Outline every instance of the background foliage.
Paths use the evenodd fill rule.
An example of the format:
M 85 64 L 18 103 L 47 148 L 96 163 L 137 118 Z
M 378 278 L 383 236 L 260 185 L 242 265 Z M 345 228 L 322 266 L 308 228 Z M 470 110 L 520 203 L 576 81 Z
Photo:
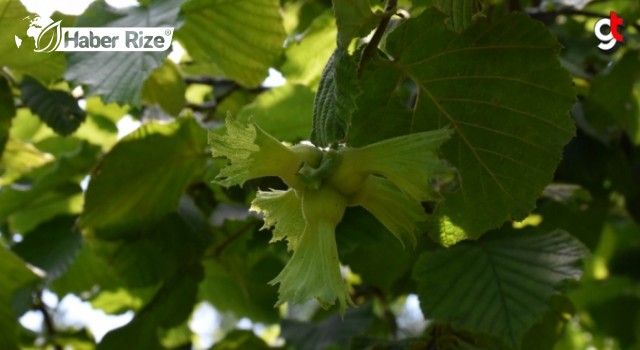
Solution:
M 381 3 L 364 0 L 145 0 L 138 6 L 119 10 L 97 0 L 80 16 L 53 14 L 67 26 L 175 26 L 175 40 L 186 52 L 178 61 L 167 58 L 169 52 L 35 53 L 26 32 L 29 13 L 18 0 L 0 0 L 0 255 L 0 349 L 187 349 L 204 346 L 188 325 L 196 306 L 209 302 L 223 317 L 211 349 L 640 349 L 640 137 L 638 103 L 640 96 L 640 3 L 633 0 L 404 0 Z M 269 284 L 290 257 L 285 243 L 269 244 L 270 234 L 259 230 L 263 222 L 246 210 L 258 189 L 285 189 L 278 179 L 261 179 L 227 189 L 211 183 L 226 161 L 210 157 L 206 132 L 218 133 L 227 113 L 244 122 L 251 118 L 276 139 L 292 143 L 307 139 L 322 147 L 341 142 L 356 148 L 392 137 L 449 126 L 454 136 L 441 147 L 440 156 L 458 170 L 454 183 L 434 184 L 441 199 L 422 204 L 431 217 L 414 246 L 404 247 L 364 209 L 350 208 L 337 228 L 338 252 L 350 293 L 357 306 L 341 316 L 336 308 L 322 309 L 315 302 L 274 308 L 278 290 Z M 78 296 L 111 315 L 134 311 L 133 321 L 97 340 L 89 330 L 66 322 L 60 311 L 43 302 L 43 293 Z M 592 25 L 615 10 L 625 21 L 625 43 L 611 53 L 598 51 Z M 44 315 L 40 332 L 27 329 L 17 319 L 31 309 Z M 122 118 L 138 120 L 142 126 L 122 138 L 117 134 Z M 271 68 L 282 73 L 287 83 L 275 87 L 262 84 Z M 410 316 L 418 310 L 403 305 L 417 295 L 425 320 Z M 250 331 L 237 326 L 242 317 L 260 325 Z M 23 47 L 16 49 L 14 35 L 23 36 Z

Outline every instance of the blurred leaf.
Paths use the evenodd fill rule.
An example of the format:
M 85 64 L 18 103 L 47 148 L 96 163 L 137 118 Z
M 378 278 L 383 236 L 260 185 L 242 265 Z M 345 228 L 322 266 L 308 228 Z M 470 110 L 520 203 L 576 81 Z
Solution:
M 214 345 L 210 350 L 241 350 L 245 349 L 258 350 L 265 350 L 272 349 L 260 338 L 255 335 L 252 331 L 246 330 L 234 330 L 226 335 L 224 339 Z
M 175 209 L 182 193 L 191 180 L 202 171 L 205 161 L 206 132 L 192 119 L 186 118 L 169 124 L 149 123 L 143 126 L 120 141 L 101 161 L 94 170 L 86 193 L 85 208 L 80 222 L 82 227 L 91 230 L 99 236 L 115 238 L 119 236 L 118 230 L 142 227 Z
M 322 350 L 335 347 L 344 348 L 348 346 L 350 339 L 355 336 L 363 334 L 370 326 L 373 318 L 371 303 L 347 310 L 347 311 L 342 319 L 340 315 L 336 314 L 316 323 L 304 322 L 286 319 L 281 322 L 281 335 L 286 341 L 296 349 L 315 350 Z
M 338 42 L 341 48 L 347 48 L 352 39 L 358 37 L 362 37 L 366 36 L 375 28 L 379 21 L 379 17 L 372 12 L 371 6 L 369 0 L 334 0 L 333 5 L 338 31 Z
M 4 350 L 18 350 L 17 339 L 19 326 L 17 317 L 12 308 L 14 295 L 19 289 L 37 281 L 39 278 L 30 270 L 26 266 L 21 260 L 12 253 L 6 250 L 4 247 L 0 246 L 0 276 L 3 276 L 0 280 L 0 330 L 0 348 Z
M 224 72 L 225 76 L 247 87 L 259 86 L 266 76 L 268 68 L 275 66 L 281 53 L 285 35 L 280 12 L 279 0 L 238 0 L 234 1 L 214 0 L 190 0 L 183 5 L 182 10 L 185 15 L 185 24 L 176 34 L 180 41 L 192 57 L 197 61 L 212 62 Z
M 64 54 L 60 52 L 42 53 L 34 52 L 35 46 L 35 38 L 29 37 L 26 34 L 31 22 L 38 16 L 28 13 L 22 3 L 18 0 L 0 0 L 0 26 L 3 30 L 0 34 L 0 67 L 7 67 L 15 74 L 21 75 L 26 73 L 46 83 L 50 82 L 62 75 L 64 71 Z M 21 43 L 19 49 L 16 44 L 16 38 L 20 39 Z
M 143 88 L 142 97 L 143 101 L 161 106 L 164 111 L 173 116 L 178 116 L 185 104 L 185 99 L 186 87 L 181 75 L 176 65 L 171 60 L 166 59 L 164 64 L 154 70 L 146 81 Z
M 162 349 L 158 336 L 158 329 L 167 329 L 179 325 L 187 319 L 191 313 L 196 300 L 197 287 L 202 277 L 202 270 L 200 266 L 194 265 L 176 273 L 174 277 L 166 282 L 153 298 L 135 317 L 129 324 L 108 333 L 98 345 L 97 350 L 143 349 L 148 350 Z
M 405 248 L 401 245 L 399 240 L 392 234 L 376 219 L 362 208 L 351 208 L 346 212 L 345 216 L 336 229 L 336 234 L 340 255 L 340 260 L 343 264 L 348 265 L 353 272 L 358 274 L 363 280 L 363 284 L 376 286 L 384 291 L 390 291 L 394 283 L 404 276 L 410 274 L 413 261 L 410 256 L 415 254 L 410 247 Z M 371 259 L 377 256 L 385 256 L 385 259 Z
M 423 254 L 416 265 L 413 276 L 418 282 L 418 294 L 420 298 L 420 306 L 426 318 L 449 323 L 456 329 L 495 336 L 513 349 L 519 349 L 524 334 L 532 326 L 551 308 L 550 301 L 551 297 L 559 294 L 560 289 L 566 281 L 579 279 L 582 273 L 577 262 L 588 253 L 583 245 L 564 231 L 553 231 L 548 233 L 520 232 L 502 230 L 474 242 L 464 242 L 452 247 Z
M 53 160 L 51 156 L 40 151 L 30 143 L 25 143 L 10 136 L 4 146 L 4 151 L 0 158 L 0 175 L 1 173 L 0 185 L 8 185 L 33 170 Z
M 510 218 L 517 220 L 525 217 L 534 206 L 535 200 L 550 181 L 564 146 L 574 134 L 574 127 L 568 112 L 573 103 L 574 94 L 570 77 L 559 65 L 556 55 L 558 45 L 554 37 L 539 23 L 521 14 L 508 15 L 491 24 L 481 20 L 460 34 L 449 31 L 443 22 L 443 13 L 431 9 L 397 27 L 387 38 L 386 48 L 393 61 L 374 60 L 365 66 L 362 76 L 363 93 L 357 101 L 357 108 L 352 117 L 347 139 L 352 146 L 360 146 L 391 137 L 450 125 L 456 132 L 441 148 L 442 155 L 458 169 L 461 189 L 448 195 L 436 207 L 434 215 L 440 233 L 435 238 L 448 246 L 464 238 L 476 238 Z M 402 97 L 403 86 L 408 84 L 415 92 Z M 429 42 L 429 46 L 415 45 L 416 42 Z
M 99 309 L 108 314 L 120 314 L 130 310 L 138 311 L 156 294 L 159 288 L 155 285 L 150 287 L 133 289 L 131 288 L 118 288 L 114 290 L 102 290 L 97 296 L 91 300 L 92 307 Z
M 620 127 L 625 129 L 630 135 L 634 136 L 639 132 L 638 117 L 638 102 L 633 94 L 634 86 L 640 77 L 640 51 L 628 51 L 617 63 L 593 80 L 588 97 L 584 101 L 584 114 L 591 125 L 600 133 L 611 132 L 612 127 Z
M 356 64 L 353 57 L 344 49 L 337 48 L 334 52 L 327 63 L 323 71 L 314 102 L 313 113 L 313 128 L 310 140 L 317 146 L 325 147 L 335 142 L 340 142 L 344 140 L 347 127 L 351 120 L 351 116 L 356 108 L 355 101 L 360 91 L 356 81 Z
M 285 50 L 285 60 L 280 70 L 289 83 L 299 83 L 310 87 L 315 90 L 319 82 L 324 66 L 336 47 L 336 39 L 337 31 L 333 17 L 330 12 L 326 12 L 318 17 L 312 22 L 310 26 L 303 34 L 302 38 L 288 44 Z
M 154 69 L 160 66 L 170 51 L 161 52 L 77 52 L 69 53 L 65 78 L 76 83 L 85 86 L 85 96 L 101 95 L 105 103 L 115 102 L 139 107 L 144 82 Z M 129 8 L 124 16 L 120 11 L 107 6 L 102 0 L 93 3 L 89 8 L 86 13 L 78 18 L 78 23 L 89 22 L 91 26 L 100 25 L 106 27 L 179 27 L 178 16 L 182 0 L 158 0 L 153 2 L 148 6 Z
M 15 183 L 10 186 L 0 187 L 0 222 L 5 221 L 11 214 L 41 205 L 43 200 L 52 192 L 60 191 L 67 193 L 70 185 L 77 184 L 89 171 L 94 164 L 98 150 L 97 147 L 90 145 L 86 143 L 82 143 L 75 152 L 63 155 L 54 161 L 35 169 L 27 174 L 21 183 Z
M 177 214 L 171 214 L 146 229 L 118 230 L 119 240 L 112 237 L 105 239 L 93 237 L 87 238 L 94 254 L 103 259 L 129 287 L 147 287 L 170 278 L 180 268 L 198 261 L 207 245 L 202 238 L 202 232 L 198 232 L 191 227 Z
M 86 115 L 85 111 L 80 108 L 75 98 L 67 92 L 58 90 L 50 90 L 29 76 L 24 76 L 21 85 L 21 93 L 24 104 L 45 123 L 60 135 L 66 136 L 74 132 L 85 119 Z
M 277 139 L 287 141 L 294 142 L 307 139 L 311 131 L 312 117 L 311 113 L 313 106 L 314 94 L 308 87 L 301 85 L 293 85 L 287 84 L 280 87 L 274 88 L 261 94 L 251 103 L 245 106 L 239 113 L 237 117 L 240 121 L 246 122 L 250 117 L 265 131 Z
M 16 110 L 13 101 L 13 95 L 10 88 L 7 80 L 3 76 L 0 80 L 0 159 L 4 158 L 3 157 L 3 153 L 9 136 L 9 131 L 11 124 L 11 119 L 15 116 Z
M 74 259 L 77 253 L 81 249 L 82 238 L 80 234 L 74 227 L 76 220 L 76 216 L 59 216 L 40 225 L 24 237 L 22 241 L 15 245 L 12 249 L 15 253 L 27 262 L 38 267 L 47 273 L 47 279 L 52 280 L 60 276 L 68 267 Z

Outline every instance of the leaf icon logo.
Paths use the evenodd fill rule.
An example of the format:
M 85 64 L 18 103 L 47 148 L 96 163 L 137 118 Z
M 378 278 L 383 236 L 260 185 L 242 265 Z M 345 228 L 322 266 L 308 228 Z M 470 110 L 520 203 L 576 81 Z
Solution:
M 36 46 L 35 52 L 51 52 L 55 50 L 59 45 L 62 38 L 62 34 L 61 21 L 57 21 L 46 26 L 40 33 L 35 40 Z

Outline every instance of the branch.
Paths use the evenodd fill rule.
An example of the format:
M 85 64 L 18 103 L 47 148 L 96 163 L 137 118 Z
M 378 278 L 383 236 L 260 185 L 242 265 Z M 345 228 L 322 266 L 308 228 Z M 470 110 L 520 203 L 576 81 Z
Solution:
M 555 18 L 559 16 L 583 16 L 591 18 L 608 18 L 610 14 L 606 14 L 597 12 L 566 7 L 556 10 L 546 11 L 535 9 L 530 8 L 525 11 L 530 17 L 541 20 L 547 18 Z M 640 24 L 636 23 L 630 23 L 633 27 L 640 31 Z
M 41 312 L 44 322 L 46 335 L 47 339 L 51 342 L 55 350 L 63 350 L 63 347 L 55 342 L 57 336 L 57 332 L 52 318 L 47 309 L 47 307 L 42 300 L 42 289 L 35 292 L 33 304 L 32 306 L 34 310 Z
M 390 21 L 392 14 L 395 12 L 397 4 L 397 0 L 387 0 L 387 3 L 385 7 L 385 15 L 380 21 L 371 39 L 367 44 L 363 50 L 358 67 L 358 73 L 363 66 L 363 65 L 375 55 L 378 49 L 378 46 L 383 36 Z

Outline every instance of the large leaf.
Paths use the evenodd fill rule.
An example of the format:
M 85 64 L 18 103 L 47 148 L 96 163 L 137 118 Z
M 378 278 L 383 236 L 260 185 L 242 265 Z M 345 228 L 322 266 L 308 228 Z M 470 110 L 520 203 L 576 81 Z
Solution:
M 68 92 L 57 90 L 50 90 L 31 77 L 25 76 L 22 81 L 21 86 L 21 93 L 24 104 L 46 124 L 59 134 L 65 136 L 74 132 L 85 119 L 86 115 L 85 111 L 80 108 L 75 98 Z
M 285 36 L 278 0 L 190 0 L 183 5 L 182 9 L 185 14 L 185 24 L 176 34 L 191 56 L 195 59 L 207 62 L 211 61 L 229 78 L 243 85 L 251 87 L 259 85 L 267 75 L 268 68 L 275 65 L 281 54 Z
M 500 338 L 512 349 L 519 348 L 522 335 L 551 309 L 551 297 L 559 294 L 561 286 L 568 280 L 577 280 L 582 272 L 577 262 L 588 253 L 582 244 L 564 231 L 554 231 L 547 233 L 525 232 L 505 230 L 487 236 L 475 242 L 465 242 L 448 249 L 441 249 L 423 254 L 416 265 L 413 276 L 418 282 L 418 292 L 421 308 L 426 318 L 448 323 L 457 329 L 487 334 Z
M 326 146 L 332 143 L 344 141 L 346 130 L 355 107 L 355 99 L 360 91 L 356 79 L 356 64 L 353 57 L 349 55 L 346 49 L 337 48 L 334 52 L 324 68 L 314 103 L 313 114 L 313 128 L 310 141 L 319 146 Z
M 349 143 L 356 146 L 403 134 L 451 126 L 456 133 L 441 149 L 443 156 L 458 168 L 461 187 L 437 206 L 435 212 L 441 243 L 448 245 L 465 238 L 476 238 L 510 218 L 521 219 L 533 208 L 535 200 L 549 181 L 560 159 L 562 148 L 574 134 L 574 125 L 568 114 L 575 98 L 570 77 L 560 66 L 556 57 L 558 43 L 543 25 L 521 14 L 509 15 L 492 24 L 480 21 L 460 34 L 450 31 L 444 23 L 444 14 L 432 9 L 414 19 L 408 20 L 388 36 L 386 48 L 394 61 L 378 59 L 365 67 L 362 80 L 363 93 L 358 100 L 347 138 Z
M 167 329 L 179 325 L 188 318 L 196 301 L 197 287 L 202 277 L 202 269 L 198 264 L 179 272 L 160 289 L 154 297 L 136 316 L 130 323 L 107 334 L 97 347 L 98 350 L 141 349 L 155 350 L 163 349 L 159 341 L 158 334 L 160 330 Z
M 0 280 L 0 330 L 0 347 L 4 350 L 17 350 L 18 331 L 19 327 L 17 316 L 12 309 L 13 299 L 14 295 L 19 289 L 37 281 L 38 277 L 25 266 L 24 262 L 8 251 L 4 247 L 0 246 L 0 276 L 3 276 Z
M 0 34 L 0 67 L 7 67 L 14 73 L 20 74 L 27 73 L 45 82 L 48 82 L 60 76 L 64 70 L 64 54 L 60 52 L 44 53 L 34 52 L 35 46 L 35 38 L 27 36 L 27 31 L 32 21 L 36 20 L 37 16 L 29 13 L 19 0 L 0 0 L 0 26 L 2 30 Z M 16 41 L 21 42 L 20 47 L 17 47 Z
M 313 107 L 314 93 L 308 88 L 302 85 L 292 85 L 288 84 L 286 85 L 272 89 L 260 95 L 250 104 L 245 106 L 238 114 L 238 119 L 242 121 L 247 121 L 250 117 L 265 131 L 277 139 L 287 141 L 294 142 L 307 139 L 311 131 L 312 116 L 311 113 Z
M 116 102 L 123 104 L 139 105 L 144 82 L 153 70 L 160 66 L 170 51 L 161 52 L 75 52 L 68 55 L 67 70 L 64 77 L 74 82 L 86 86 L 86 96 L 101 95 L 105 103 Z M 94 26 L 98 23 L 105 27 L 179 27 L 178 19 L 179 7 L 183 0 L 158 0 L 147 6 L 131 8 L 124 15 L 117 10 L 104 5 L 103 1 L 95 2 L 86 14 L 78 18 L 78 23 L 92 22 L 86 26 Z
M 189 182 L 203 169 L 206 159 L 205 149 L 206 141 L 205 131 L 192 119 L 181 119 L 180 121 L 168 124 L 148 123 L 122 140 L 105 156 L 95 169 L 86 193 L 85 207 L 81 220 L 81 227 L 94 229 L 99 236 L 114 238 L 119 236 L 118 230 L 143 226 L 160 218 L 177 207 L 179 199 Z

